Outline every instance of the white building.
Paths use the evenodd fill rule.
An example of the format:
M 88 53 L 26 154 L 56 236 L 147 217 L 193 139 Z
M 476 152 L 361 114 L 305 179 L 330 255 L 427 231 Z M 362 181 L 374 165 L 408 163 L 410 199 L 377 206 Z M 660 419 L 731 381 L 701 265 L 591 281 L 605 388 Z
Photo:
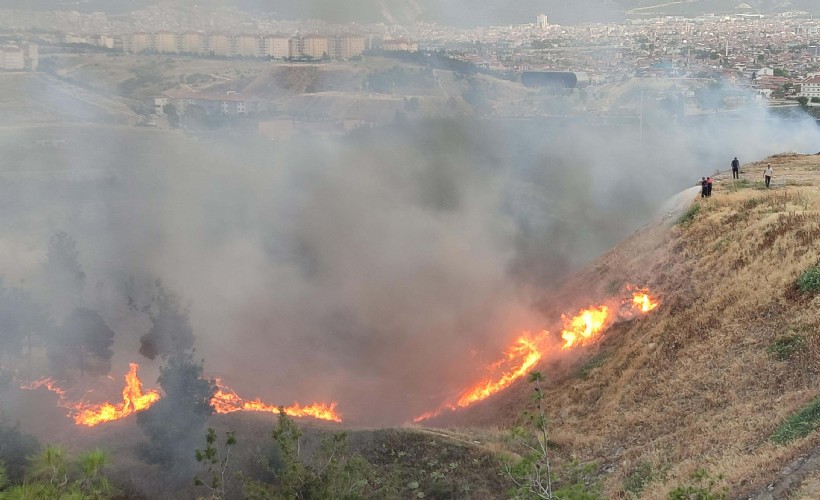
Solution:
M 6 46 L 0 47 L 0 69 L 11 70 L 21 70 L 25 69 L 25 59 L 23 50 L 19 47 L 15 45 Z
M 801 90 L 799 94 L 801 96 L 809 98 L 813 98 L 815 97 L 820 98 L 820 77 L 817 76 L 808 78 L 801 83 Z
M 548 16 L 542 13 L 539 13 L 536 18 L 536 27 L 542 29 L 546 29 L 548 26 Z

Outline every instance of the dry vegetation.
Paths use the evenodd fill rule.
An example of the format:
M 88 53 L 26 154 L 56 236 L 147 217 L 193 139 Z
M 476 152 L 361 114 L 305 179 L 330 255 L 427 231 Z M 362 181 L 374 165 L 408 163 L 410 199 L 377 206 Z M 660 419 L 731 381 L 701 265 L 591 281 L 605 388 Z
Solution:
M 663 301 L 661 308 L 649 316 L 617 325 L 578 359 L 551 357 L 541 369 L 553 379 L 547 394 L 552 435 L 559 461 L 575 458 L 582 463 L 595 463 L 608 498 L 664 498 L 677 486 L 691 483 L 691 473 L 705 468 L 713 478 L 721 477 L 714 489 L 727 487 L 732 497 L 749 497 L 774 482 L 773 498 L 785 498 L 787 490 L 802 498 L 816 498 L 818 465 L 801 461 L 799 457 L 820 455 L 820 431 L 779 444 L 771 437 L 788 418 L 801 410 L 817 402 L 820 371 L 820 292 L 801 292 L 795 284 L 804 272 L 820 263 L 820 156 L 778 155 L 758 164 L 743 166 L 740 182 L 718 174 L 712 198 L 702 199 L 692 191 L 687 191 L 688 209 L 672 211 L 584 269 L 556 293 L 544 298 L 545 309 L 566 310 L 591 304 L 627 282 L 649 286 Z M 532 390 L 521 385 L 457 418 L 460 425 L 498 423 L 498 416 L 514 422 Z M 771 190 L 762 186 L 764 163 L 771 162 L 775 173 Z M 568 304 L 567 297 L 580 297 L 579 302 Z M 634 486 L 642 476 L 645 480 L 639 489 Z M 503 443 L 503 433 L 496 434 L 497 442 Z
M 575 452 L 592 459 L 617 455 L 618 448 L 623 448 L 615 473 L 605 481 L 610 492 L 620 491 L 626 476 L 644 461 L 667 479 L 650 483 L 644 492 L 647 497 L 663 497 L 673 483 L 684 482 L 692 471 L 703 466 L 725 476 L 732 492 L 750 491 L 771 481 L 784 462 L 818 442 L 815 434 L 784 447 L 767 439 L 782 421 L 818 395 L 817 378 L 820 371 L 820 339 L 816 330 L 820 313 L 819 296 L 795 292 L 795 282 L 804 271 L 818 263 L 820 234 L 820 196 L 814 172 L 820 157 L 774 157 L 776 188 L 764 192 L 756 188 L 758 166 L 747 166 L 752 183 L 749 189 L 736 189 L 730 179 L 720 179 L 712 198 L 699 202 L 701 208 L 691 221 L 674 226 L 654 250 L 645 246 L 651 229 L 604 258 L 608 263 L 596 269 L 603 277 L 615 270 L 616 278 L 646 284 L 662 296 L 665 304 L 654 316 L 636 323 L 605 344 L 614 344 L 610 358 L 584 381 L 554 389 L 555 427 L 584 435 L 583 444 Z M 796 335 L 805 340 L 790 356 L 776 356 L 778 341 Z M 591 435 L 600 439 L 590 443 Z

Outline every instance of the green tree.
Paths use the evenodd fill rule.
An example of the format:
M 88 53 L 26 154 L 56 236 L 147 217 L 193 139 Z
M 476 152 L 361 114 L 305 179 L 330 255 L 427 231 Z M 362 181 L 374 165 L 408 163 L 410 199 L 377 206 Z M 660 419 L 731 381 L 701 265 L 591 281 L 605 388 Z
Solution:
M 30 364 L 35 335 L 42 337 L 48 332 L 52 330 L 52 326 L 46 315 L 35 301 L 25 291 L 15 288 L 6 288 L 1 277 L 0 280 L 0 362 L 5 362 L 5 366 L 12 365 L 21 356 L 25 346 Z
M 39 449 L 40 445 L 33 436 L 21 433 L 19 429 L 19 425 L 9 425 L 4 417 L 0 414 L 0 461 L 4 466 L 9 480 L 13 482 L 19 482 L 23 480 L 28 463 L 27 457 L 31 456 Z
M 541 386 L 543 379 L 541 372 L 535 371 L 529 373 L 528 380 L 535 385 L 533 398 L 536 402 L 537 413 L 527 415 L 534 435 L 534 439 L 527 433 L 518 433 L 519 438 L 529 451 L 514 467 L 508 467 L 506 471 L 508 476 L 515 483 L 519 495 L 533 495 L 537 498 L 550 500 L 554 498 L 553 494 L 552 475 L 549 448 L 548 423 L 544 409 L 544 395 Z
M 161 282 L 157 281 L 151 304 L 146 308 L 151 320 L 151 330 L 140 338 L 141 345 L 140 353 L 151 360 L 158 356 L 166 358 L 177 356 L 193 348 L 195 338 L 189 320 L 189 311 L 182 306 L 179 296 L 164 287 Z
M 220 447 L 218 446 L 216 433 L 213 428 L 208 428 L 206 436 L 206 445 L 204 449 L 197 449 L 195 452 L 195 457 L 198 462 L 206 466 L 208 475 L 211 479 L 206 482 L 202 480 L 197 476 L 194 477 L 194 482 L 196 486 L 204 486 L 210 491 L 212 500 L 219 500 L 226 497 L 226 475 L 228 471 L 231 449 L 237 443 L 234 431 L 227 432 L 224 444 Z
M 47 341 L 48 356 L 53 369 L 58 376 L 65 377 L 72 370 L 78 369 L 82 376 L 87 372 L 93 375 L 104 375 L 110 372 L 113 351 L 114 333 L 99 313 L 85 308 L 77 308 L 64 322 L 61 328 L 57 329 L 54 335 L 50 336 Z
M 74 239 L 65 232 L 61 231 L 53 235 L 48 243 L 47 258 L 44 269 L 46 284 L 52 297 L 57 297 L 60 302 L 69 302 L 75 306 L 79 304 L 82 292 L 85 284 L 86 276 L 79 262 L 79 253 Z
M 98 449 L 85 453 L 75 462 L 70 460 L 64 449 L 56 445 L 48 445 L 44 450 L 30 458 L 29 474 L 21 484 L 15 484 L 0 494 L 0 498 L 7 500 L 59 499 L 64 500 L 103 500 L 109 498 L 114 492 L 103 473 L 103 469 L 107 463 L 107 455 Z
M 69 481 L 67 469 L 68 465 L 67 460 L 67 455 L 64 449 L 57 445 L 48 444 L 42 452 L 30 458 L 31 464 L 30 471 L 31 475 L 34 479 L 41 480 L 50 485 L 60 489 L 68 485 Z
M 166 395 L 148 409 L 137 414 L 137 422 L 149 438 L 149 446 L 143 451 L 148 461 L 165 465 L 174 468 L 175 472 L 190 478 L 193 474 L 193 455 L 197 445 L 197 441 L 207 419 L 214 411 L 211 401 L 215 392 L 215 384 L 212 379 L 203 378 L 203 364 L 195 362 L 190 353 L 185 352 L 175 355 L 168 360 L 166 365 L 160 368 L 158 382 Z
M 108 465 L 108 457 L 106 453 L 99 449 L 95 449 L 84 453 L 80 456 L 79 463 L 81 476 L 77 483 L 80 490 L 85 494 L 95 498 L 101 498 L 112 493 L 112 488 L 108 479 L 104 474 L 103 469 Z
M 797 101 L 803 109 L 807 109 L 809 100 L 806 96 L 801 96 L 797 98 Z
M 180 125 L 180 116 L 176 106 L 173 104 L 169 103 L 163 106 L 163 113 L 168 117 L 169 125 L 173 128 L 178 128 Z
M 348 447 L 348 437 L 346 433 L 332 433 L 323 435 L 320 447 L 309 461 L 312 465 L 308 466 L 303 463 L 301 452 L 301 444 L 302 432 L 291 418 L 280 408 L 278 420 L 272 434 L 276 447 L 275 460 L 270 464 L 273 475 L 273 485 L 252 481 L 246 481 L 246 492 L 249 499 L 328 499 L 393 498 L 399 494 L 388 482 L 377 477 L 373 467 L 365 458 L 358 454 L 350 453 Z

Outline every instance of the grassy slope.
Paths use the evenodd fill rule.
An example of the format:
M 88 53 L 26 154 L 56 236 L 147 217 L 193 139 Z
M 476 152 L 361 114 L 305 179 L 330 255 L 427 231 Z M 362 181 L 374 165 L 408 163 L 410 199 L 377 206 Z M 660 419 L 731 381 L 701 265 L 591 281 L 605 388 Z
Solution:
M 545 307 L 565 311 L 584 306 L 625 282 L 647 285 L 664 300 L 661 308 L 652 315 L 613 327 L 598 345 L 590 347 L 580 360 L 553 357 L 541 368 L 553 378 L 548 394 L 552 430 L 559 455 L 615 467 L 613 473 L 603 474 L 606 496 L 613 497 L 623 493 L 625 478 L 647 461 L 656 477 L 643 491 L 646 498 L 663 498 L 674 485 L 688 483 L 690 474 L 700 467 L 725 476 L 725 485 L 736 494 L 750 493 L 774 479 L 783 464 L 820 444 L 819 432 L 785 446 L 773 444 L 768 437 L 784 419 L 820 394 L 817 381 L 820 374 L 820 295 L 800 294 L 793 288 L 798 275 L 820 260 L 820 156 L 783 155 L 770 159 L 775 170 L 774 189 L 762 189 L 762 164 L 742 167 L 744 182 L 733 187 L 731 177 L 718 176 L 712 199 L 700 200 L 701 209 L 689 224 L 673 224 L 678 214 L 644 229 L 582 271 L 553 296 L 543 298 Z M 517 386 L 495 400 L 458 416 L 457 423 L 486 425 L 499 418 L 514 420 L 517 411 L 526 407 L 528 388 Z M 769 350 L 777 340 L 794 333 L 806 339 L 800 349 L 788 359 L 778 360 Z M 569 304 L 575 296 L 586 302 Z M 813 488 L 809 478 L 803 488 Z

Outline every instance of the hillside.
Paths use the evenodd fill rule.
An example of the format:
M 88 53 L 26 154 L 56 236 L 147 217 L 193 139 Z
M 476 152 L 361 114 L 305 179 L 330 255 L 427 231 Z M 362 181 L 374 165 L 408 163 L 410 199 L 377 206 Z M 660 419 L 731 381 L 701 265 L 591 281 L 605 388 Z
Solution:
M 9 90 L 0 97 L 0 126 L 14 126 L 20 123 L 89 122 L 126 124 L 137 122 L 137 116 L 123 101 L 115 96 L 103 95 L 90 88 L 73 84 L 42 73 L 21 73 L 0 74 L 0 87 Z
M 701 200 L 695 189 L 685 192 L 695 202 L 683 214 L 671 208 L 658 222 L 643 229 L 573 277 L 558 292 L 542 298 L 545 310 L 565 311 L 589 305 L 625 283 L 647 285 L 663 302 L 653 314 L 613 327 L 578 359 L 553 353 L 540 368 L 548 375 L 551 384 L 546 394 L 553 442 L 558 456 L 595 465 L 609 498 L 622 496 L 644 477 L 643 498 L 664 498 L 674 486 L 688 483 L 696 469 L 705 469 L 736 497 L 745 497 L 773 483 L 775 498 L 784 498 L 780 483 L 792 491 L 817 492 L 820 432 L 784 445 L 774 443 L 770 437 L 789 416 L 817 400 L 820 369 L 820 293 L 799 292 L 794 284 L 804 271 L 820 263 L 820 156 L 783 155 L 770 158 L 775 174 L 773 188 L 766 191 L 761 182 L 765 162 L 741 166 L 741 180 L 733 183 L 730 175 L 717 174 L 713 197 Z M 521 410 L 527 407 L 531 389 L 523 384 L 441 425 L 493 425 L 517 423 Z M 813 450 L 815 459 L 802 468 L 796 458 Z

